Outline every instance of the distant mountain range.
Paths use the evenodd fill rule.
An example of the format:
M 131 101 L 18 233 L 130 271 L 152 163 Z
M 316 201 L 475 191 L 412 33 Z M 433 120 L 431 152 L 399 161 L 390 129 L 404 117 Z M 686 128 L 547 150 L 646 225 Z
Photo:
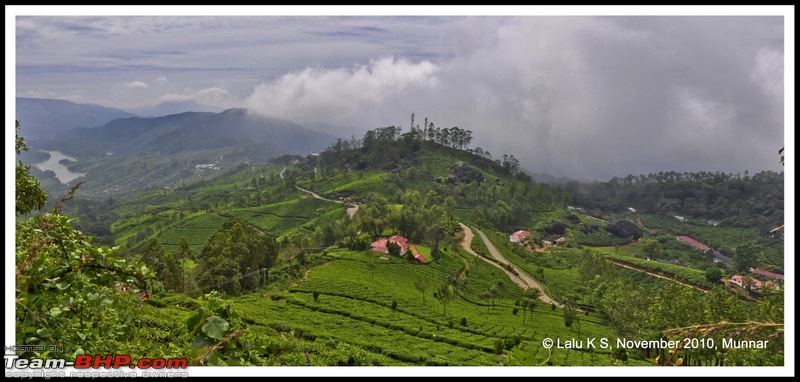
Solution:
M 30 142 L 43 138 L 53 137 L 77 127 L 92 127 L 99 126 L 117 118 L 135 117 L 137 115 L 118 109 L 92 104 L 80 104 L 64 100 L 28 98 L 16 97 L 16 119 L 20 121 L 21 127 L 20 133 Z
M 137 113 L 146 114 L 168 113 L 153 117 L 144 117 L 119 109 L 90 104 L 80 104 L 64 100 L 25 98 L 17 98 L 16 119 L 20 120 L 22 128 L 20 133 L 34 149 L 56 150 L 76 157 L 95 157 L 109 154 L 126 155 L 148 152 L 159 152 L 163 154 L 244 146 L 253 149 L 261 158 L 286 154 L 306 154 L 324 149 L 336 140 L 336 136 L 312 130 L 291 121 L 258 115 L 243 109 L 223 109 L 189 101 L 185 102 L 166 102 L 158 105 L 134 109 Z M 169 113 L 176 110 L 184 110 L 178 113 Z
M 330 135 L 313 131 L 291 121 L 257 115 L 244 109 L 229 109 L 220 113 L 198 112 L 190 112 L 150 118 L 135 117 L 116 119 L 101 126 L 90 128 L 77 128 L 62 134 L 44 143 L 43 147 L 61 151 L 69 155 L 80 157 L 92 157 L 110 154 L 127 156 L 139 153 L 156 152 L 166 155 L 189 151 L 210 150 L 232 147 L 248 146 L 260 153 L 260 157 L 275 156 L 285 154 L 306 154 L 321 150 L 331 144 L 336 138 Z

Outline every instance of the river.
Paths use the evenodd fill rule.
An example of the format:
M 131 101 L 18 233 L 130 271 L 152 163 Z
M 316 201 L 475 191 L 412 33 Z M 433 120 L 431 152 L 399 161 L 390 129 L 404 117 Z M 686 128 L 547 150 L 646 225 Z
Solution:
M 63 158 L 73 162 L 77 159 L 68 156 L 57 151 L 44 151 L 50 155 L 49 159 L 43 162 L 33 165 L 42 171 L 53 171 L 57 179 L 63 184 L 65 184 L 75 179 L 84 175 L 84 173 L 71 172 L 68 167 L 60 163 L 59 163 Z

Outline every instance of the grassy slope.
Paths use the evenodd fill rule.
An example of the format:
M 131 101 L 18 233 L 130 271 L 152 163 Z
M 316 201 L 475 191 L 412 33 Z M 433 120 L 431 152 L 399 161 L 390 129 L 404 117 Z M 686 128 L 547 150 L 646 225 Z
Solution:
M 495 341 L 520 335 L 525 351 L 535 352 L 544 359 L 546 352 L 540 345 L 545 337 L 562 340 L 587 337 L 617 338 L 614 334 L 597 316 L 582 317 L 581 332 L 564 327 L 561 309 L 552 311 L 548 305 L 540 304 L 524 324 L 521 309 L 516 315 L 512 314 L 515 300 L 521 296 L 521 291 L 512 286 L 504 274 L 495 268 L 459 252 L 447 254 L 442 262 L 420 265 L 400 259 L 381 260 L 379 253 L 369 252 L 333 251 L 329 253 L 333 260 L 310 271 L 306 279 L 287 291 L 269 295 L 253 294 L 233 299 L 234 306 L 258 324 L 287 331 L 301 332 L 312 338 L 333 338 L 339 341 L 359 346 L 405 364 L 430 365 L 501 365 L 502 359 L 494 350 Z M 461 298 L 448 304 L 445 318 L 441 304 L 433 297 L 432 290 L 442 284 L 450 273 L 461 268 L 465 261 L 469 267 L 468 285 Z M 592 365 L 588 352 L 556 348 L 551 359 L 554 365 Z M 502 280 L 506 286 L 503 294 L 492 307 L 477 298 L 477 293 Z M 421 294 L 412 284 L 418 276 L 430 280 L 424 303 Z M 612 363 L 609 352 L 598 348 L 595 365 L 608 365 Z M 375 263 L 374 277 L 367 269 L 367 263 Z M 313 292 L 319 292 L 318 300 L 314 301 Z M 393 301 L 397 302 L 397 309 L 391 309 Z M 459 324 L 466 317 L 467 326 Z M 644 361 L 631 363 L 645 365 Z

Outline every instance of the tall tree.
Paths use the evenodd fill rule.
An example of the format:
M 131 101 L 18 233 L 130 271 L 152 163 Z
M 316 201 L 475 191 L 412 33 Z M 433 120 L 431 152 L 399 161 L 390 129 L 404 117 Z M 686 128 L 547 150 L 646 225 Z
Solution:
M 733 264 L 736 272 L 746 272 L 757 266 L 757 256 L 760 251 L 760 247 L 756 242 L 751 241 L 744 244 L 737 246 L 733 259 Z
M 440 286 L 434 294 L 434 297 L 442 304 L 443 308 L 443 314 L 446 318 L 446 313 L 447 305 L 456 298 L 455 289 L 449 282 L 445 282 Z
M 446 238 L 446 232 L 444 228 L 441 224 L 436 223 L 432 225 L 427 229 L 426 233 L 426 237 L 428 241 L 432 243 L 432 251 L 431 253 L 435 260 L 440 258 L 440 251 L 439 246 L 440 242 Z
M 533 312 L 539 301 L 539 299 L 542 293 L 538 288 L 530 288 L 525 291 L 525 294 L 520 303 L 523 309 L 523 324 L 525 321 L 526 312 L 530 310 L 531 317 L 533 317 Z
M 176 255 L 177 259 L 182 260 L 196 260 L 196 255 L 192 249 L 191 249 L 190 245 L 186 236 L 182 236 L 179 241 L 179 247 Z
M 574 296 L 569 296 L 563 309 L 564 318 L 565 326 L 569 328 L 573 328 L 573 326 L 577 326 L 578 330 L 578 334 L 580 335 L 580 317 L 578 314 L 577 301 L 576 303 L 577 298 Z
M 140 252 L 141 259 L 146 265 L 155 271 L 157 280 L 163 281 L 167 273 L 166 270 L 166 264 L 165 253 L 163 248 L 159 241 L 155 236 L 151 236 L 145 243 L 142 250 Z
M 427 278 L 423 276 L 417 276 L 417 277 L 414 281 L 414 288 L 419 291 L 421 292 L 423 305 L 425 303 L 426 297 L 425 299 L 426 292 L 428 288 L 430 285 L 430 279 Z

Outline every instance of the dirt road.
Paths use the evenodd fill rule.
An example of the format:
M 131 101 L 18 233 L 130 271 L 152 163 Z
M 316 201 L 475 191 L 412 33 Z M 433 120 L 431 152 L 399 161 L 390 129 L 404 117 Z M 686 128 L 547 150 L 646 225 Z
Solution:
M 546 294 L 543 286 L 524 271 L 515 267 L 518 275 L 507 270 L 502 266 L 483 257 L 476 253 L 471 247 L 471 245 L 474 235 L 471 229 L 462 223 L 459 223 L 465 234 L 462 240 L 461 245 L 467 252 L 505 272 L 512 281 L 522 289 L 527 289 L 532 287 L 537 288 L 542 292 L 540 299 L 547 303 L 554 303 L 559 307 L 563 306 Z M 510 264 L 495 247 L 482 231 L 478 230 L 478 233 L 493 257 L 500 262 Z

